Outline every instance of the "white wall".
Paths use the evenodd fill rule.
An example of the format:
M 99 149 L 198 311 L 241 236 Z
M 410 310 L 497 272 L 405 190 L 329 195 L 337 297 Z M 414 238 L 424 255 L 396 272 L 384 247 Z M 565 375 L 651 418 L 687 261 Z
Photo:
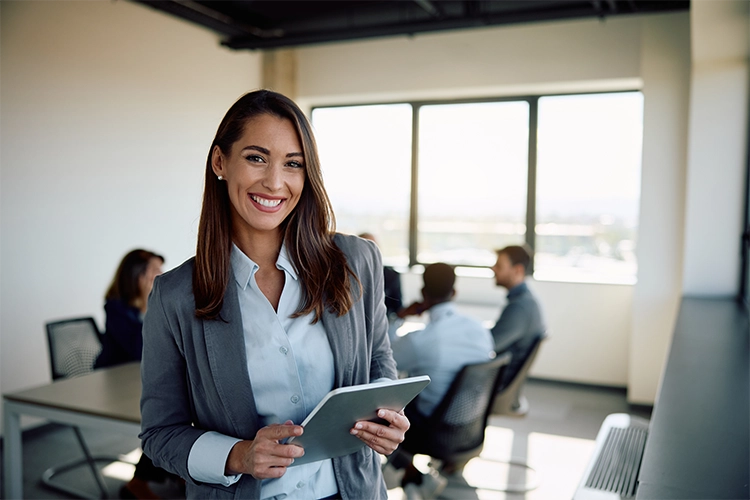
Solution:
M 654 402 L 666 355 L 672 335 L 681 291 L 687 130 L 690 76 L 689 26 L 687 14 L 674 16 L 657 16 L 644 19 L 642 44 L 641 72 L 644 82 L 644 131 L 639 229 L 637 254 L 639 269 L 638 283 L 635 287 L 632 308 L 633 323 L 631 332 L 628 368 L 628 399 L 641 404 Z
M 685 254 L 683 292 L 688 295 L 734 295 L 738 287 L 740 264 L 737 257 L 741 251 L 741 234 L 743 230 L 743 211 L 735 209 L 743 205 L 746 182 L 748 123 L 748 51 L 750 47 L 750 2 L 742 0 L 693 2 L 691 13 L 691 42 L 693 54 L 692 83 L 690 102 L 687 195 L 685 230 Z
M 1 123 L 2 137 L 0 163 L 1 214 L 0 271 L 0 387 L 3 393 L 45 383 L 50 380 L 44 324 L 47 320 L 78 315 L 93 315 L 103 327 L 103 295 L 121 257 L 131 248 L 146 247 L 166 256 L 166 269 L 174 267 L 194 253 L 206 154 L 220 119 L 237 97 L 260 84 L 260 57 L 257 53 L 233 51 L 220 47 L 218 38 L 209 32 L 132 2 L 39 2 L 1 1 Z
M 531 281 L 545 308 L 551 335 L 530 372 L 535 376 L 571 381 L 629 387 L 632 402 L 652 403 L 671 331 L 680 290 L 689 68 L 689 14 L 676 14 L 534 24 L 311 47 L 298 50 L 298 101 L 308 106 L 335 103 L 378 102 L 398 99 L 514 95 L 538 92 L 644 89 L 644 125 L 649 132 L 644 145 L 643 180 L 639 242 L 640 281 L 635 287 Z M 502 290 L 493 289 L 491 278 L 460 279 L 457 302 L 483 319 L 497 319 L 504 297 Z M 652 300 L 653 308 L 640 305 Z M 639 368 L 633 377 L 633 365 Z
M 525 94 L 530 92 L 629 89 L 639 86 L 640 44 L 641 19 L 627 17 L 603 22 L 595 20 L 531 24 L 422 35 L 323 45 L 298 49 L 298 80 L 297 97 L 300 104 L 313 105 L 416 98 L 454 98 L 458 97 Z

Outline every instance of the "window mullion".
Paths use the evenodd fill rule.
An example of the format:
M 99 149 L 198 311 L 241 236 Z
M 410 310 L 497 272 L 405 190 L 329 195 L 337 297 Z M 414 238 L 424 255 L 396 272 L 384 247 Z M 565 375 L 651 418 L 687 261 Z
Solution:
M 535 249 L 535 243 L 536 235 L 535 231 L 536 223 L 536 185 L 537 163 L 538 109 L 538 97 L 533 97 L 528 100 L 529 104 L 529 124 L 528 147 L 528 166 L 527 189 L 526 230 L 525 241 L 530 248 Z M 530 265 L 529 272 L 533 272 L 534 268 L 533 255 Z
M 411 169 L 411 184 L 410 203 L 409 226 L 409 267 L 413 266 L 417 264 L 418 232 L 418 167 L 419 145 L 419 110 L 420 106 L 416 104 L 412 104 L 412 146 Z

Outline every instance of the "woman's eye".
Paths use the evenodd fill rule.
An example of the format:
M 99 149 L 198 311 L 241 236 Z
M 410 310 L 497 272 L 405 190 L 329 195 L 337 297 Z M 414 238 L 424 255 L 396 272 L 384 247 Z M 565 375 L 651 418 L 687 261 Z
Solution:
M 295 161 L 291 161 L 287 163 L 288 166 L 294 168 L 303 168 L 303 164 L 299 162 Z
M 246 155 L 246 160 L 252 162 L 264 162 L 264 158 L 258 155 L 248 155 L 247 157 Z

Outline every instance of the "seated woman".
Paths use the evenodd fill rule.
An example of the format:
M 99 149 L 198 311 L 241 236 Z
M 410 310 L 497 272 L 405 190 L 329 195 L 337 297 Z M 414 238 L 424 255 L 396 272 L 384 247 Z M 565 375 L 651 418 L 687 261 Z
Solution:
M 155 277 L 162 273 L 163 257 L 153 252 L 141 249 L 134 249 L 124 256 L 105 295 L 106 330 L 102 338 L 102 350 L 95 363 L 95 369 L 141 360 L 143 345 L 142 335 L 143 317 L 147 308 L 147 300 L 152 288 Z M 120 493 L 122 498 L 159 498 L 148 485 L 148 481 L 163 482 L 171 474 L 153 465 L 150 459 L 144 454 L 137 465 L 133 478 L 123 487 Z

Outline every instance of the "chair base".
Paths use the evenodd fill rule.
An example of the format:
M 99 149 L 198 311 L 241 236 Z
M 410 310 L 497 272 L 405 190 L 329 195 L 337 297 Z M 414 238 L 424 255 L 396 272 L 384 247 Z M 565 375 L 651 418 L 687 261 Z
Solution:
M 44 486 L 53 490 L 67 494 L 77 498 L 97 500 L 98 499 L 109 498 L 109 492 L 107 491 L 100 473 L 96 481 L 99 486 L 99 495 L 98 495 L 65 485 L 54 481 L 54 477 L 65 472 L 90 465 L 87 459 L 83 458 L 60 466 L 51 467 L 44 471 L 41 478 L 41 482 Z M 123 457 L 107 456 L 93 456 L 92 459 L 94 463 L 110 463 L 120 461 L 124 461 Z
M 523 493 L 531 491 L 539 487 L 540 482 L 537 476 L 537 471 L 525 462 L 514 460 L 506 461 L 479 456 L 475 457 L 484 461 L 512 466 L 522 467 L 533 472 L 534 476 L 533 480 L 524 484 L 510 484 L 500 487 L 492 485 L 474 484 L 467 484 L 466 489 L 494 491 L 510 493 Z M 461 463 L 455 462 L 434 464 L 430 461 L 430 466 L 447 475 L 454 474 L 461 474 L 465 466 L 468 462 L 468 460 Z

